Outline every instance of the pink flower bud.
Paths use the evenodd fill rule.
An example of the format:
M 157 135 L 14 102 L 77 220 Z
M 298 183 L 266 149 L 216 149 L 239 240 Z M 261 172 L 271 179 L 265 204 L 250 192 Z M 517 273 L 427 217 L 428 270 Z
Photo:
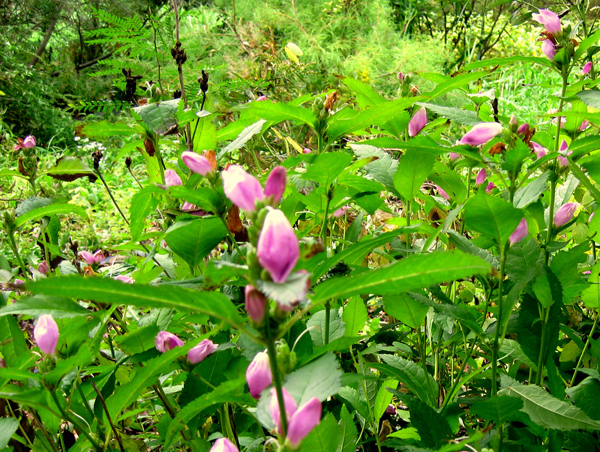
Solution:
M 58 326 L 52 316 L 46 314 L 40 316 L 37 321 L 33 332 L 34 338 L 41 351 L 46 354 L 55 355 L 57 345 L 59 337 L 59 331 Z
M 397 77 L 401 83 L 403 83 L 405 79 L 405 75 L 401 72 L 398 72 Z
M 476 125 L 468 132 L 463 137 L 458 144 L 464 144 L 474 146 L 478 146 L 487 142 L 502 132 L 503 129 L 501 125 L 495 122 L 489 122 L 485 123 L 481 123 Z
M 583 132 L 584 131 L 590 126 L 590 122 L 587 120 L 583 120 L 579 127 L 579 131 Z
M 209 173 L 213 171 L 213 169 L 208 159 L 202 155 L 196 153 L 191 151 L 185 151 L 180 155 L 184 163 L 189 169 L 195 173 L 205 176 Z
M 155 341 L 155 345 L 156 349 L 163 353 L 169 351 L 178 346 L 183 346 L 184 342 L 174 334 L 164 331 L 160 331 L 157 335 Z
M 299 247 L 298 240 L 289 222 L 281 210 L 270 209 L 266 216 L 257 244 L 257 254 L 258 260 L 262 267 L 266 269 L 275 283 L 284 283 L 296 264 L 299 257 Z
M 314 396 L 303 405 L 299 407 L 297 411 L 293 414 L 288 424 L 287 438 L 290 442 L 292 448 L 296 448 L 307 435 L 311 432 L 314 427 L 320 423 L 322 406 L 320 401 Z
M 451 199 L 449 195 L 441 187 L 437 186 L 436 187 L 437 191 L 439 195 L 448 201 L 451 201 Z
M 220 437 L 222 438 L 217 439 L 212 447 L 209 452 L 239 452 L 238 448 L 228 439 L 224 437 Z
M 264 193 L 261 184 L 256 178 L 245 171 L 241 166 L 236 165 L 232 165 L 222 172 L 223 184 L 225 195 L 236 205 L 243 210 L 252 213 L 255 209 L 255 202 L 264 200 Z
M 543 158 L 547 153 L 547 149 L 535 142 L 532 141 L 530 142 L 537 159 Z
M 278 204 L 282 197 L 286 187 L 286 169 L 281 166 L 276 166 L 270 173 L 266 181 L 264 193 L 265 197 L 273 196 L 273 204 Z
M 25 148 L 34 148 L 36 145 L 36 140 L 34 136 L 30 135 L 23 140 L 23 142 L 22 146 Z
M 483 184 L 484 183 L 487 176 L 487 173 L 485 169 L 483 167 L 478 173 L 476 177 L 476 181 L 475 182 L 476 186 L 479 186 Z
M 47 261 L 44 260 L 38 264 L 38 271 L 42 274 L 46 276 L 49 270 L 50 269 L 48 264 Z
M 517 132 L 518 135 L 524 135 L 528 133 L 530 128 L 529 124 L 527 123 L 523 123 L 518 127 Z
M 560 156 L 557 157 L 559 164 L 559 168 L 563 168 L 568 166 L 568 160 L 566 157 L 558 155 Z
M 555 34 L 561 31 L 561 22 L 559 16 L 555 13 L 549 10 L 545 9 L 539 9 L 539 14 L 533 14 L 532 19 L 543 25 L 548 33 Z
M 584 66 L 581 71 L 582 75 L 586 75 L 587 74 L 591 71 L 592 67 L 592 62 L 590 61 L 588 61 Z
M 396 408 L 391 404 L 389 404 L 385 411 L 385 413 L 395 415 L 397 412 Z
M 267 100 L 267 97 L 264 95 L 260 95 L 262 96 L 257 97 L 256 101 L 263 101 Z
M 267 305 L 267 301 L 264 295 L 252 285 L 247 285 L 245 289 L 245 307 L 251 320 L 256 323 L 260 324 L 264 318 Z
M 303 148 L 303 154 L 309 154 L 313 151 L 311 149 L 307 148 Z
M 350 206 L 346 206 L 343 206 L 336 210 L 333 214 L 334 217 L 339 218 L 345 215 L 350 208 Z
M 527 222 L 525 218 L 523 218 L 515 230 L 511 235 L 509 238 L 509 241 L 511 246 L 515 244 L 524 238 L 528 233 L 528 226 Z
M 542 42 L 542 51 L 547 58 L 552 61 L 553 61 L 556 54 L 556 49 L 554 45 L 551 40 L 547 39 Z
M 80 258 L 81 258 L 90 266 L 96 263 L 94 256 L 92 253 L 85 251 L 80 251 L 79 254 Z
M 496 188 L 497 188 L 493 182 L 489 182 L 485 190 L 487 194 L 490 194 L 493 189 Z
M 246 378 L 249 388 L 251 396 L 258 400 L 262 391 L 272 384 L 272 376 L 268 354 L 265 352 L 260 352 L 255 355 L 253 360 L 248 367 L 246 373 Z
M 183 185 L 182 181 L 180 177 L 175 171 L 171 169 L 167 169 L 165 172 L 164 177 L 165 184 L 167 187 L 174 186 L 179 186 Z
M 272 387 L 271 392 L 270 412 L 274 422 L 277 427 L 277 431 L 280 435 L 282 432 L 282 427 L 280 411 L 276 389 Z M 297 410 L 297 404 L 293 397 L 289 393 L 285 388 L 282 388 L 284 403 L 286 414 L 286 418 L 288 421 L 288 433 L 289 431 L 289 425 L 291 418 Z
M 217 347 L 218 346 L 208 339 L 205 339 L 188 351 L 187 360 L 192 364 L 197 364 L 216 351 Z
M 25 283 L 26 282 L 18 278 L 14 280 L 14 284 L 17 285 L 24 285 Z
M 408 127 L 408 132 L 410 137 L 414 137 L 426 126 L 427 122 L 427 113 L 425 107 L 421 107 L 414 115 L 409 122 Z
M 93 257 L 96 264 L 98 264 L 102 262 L 105 258 L 105 256 L 101 250 L 97 250 L 97 251 L 93 253 Z
M 460 157 L 460 154 L 455 152 L 451 152 L 449 158 L 450 156 L 450 160 L 453 161 Z
M 562 226 L 567 223 L 572 219 L 575 212 L 579 206 L 579 204 L 575 202 L 570 202 L 572 203 L 567 203 L 561 206 L 557 211 L 554 218 L 554 226 L 558 227 Z
M 568 150 L 568 143 L 563 139 L 560 146 L 559 151 L 564 152 Z
M 123 275 L 119 275 L 113 278 L 114 279 L 120 281 L 127 284 L 132 284 L 134 283 L 134 279 L 128 276 Z

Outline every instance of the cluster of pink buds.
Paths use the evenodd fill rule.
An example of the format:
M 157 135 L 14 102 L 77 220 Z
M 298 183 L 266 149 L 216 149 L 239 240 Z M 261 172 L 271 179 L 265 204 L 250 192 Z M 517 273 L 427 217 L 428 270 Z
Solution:
M 80 258 L 84 260 L 89 266 L 97 265 L 101 263 L 105 258 L 105 256 L 101 250 L 96 250 L 93 254 L 87 251 L 83 251 L 79 252 L 79 254 Z
M 198 344 L 189 350 L 187 356 L 187 361 L 191 364 L 196 364 L 202 361 L 217 350 L 217 345 L 208 339 L 204 339 Z M 185 345 L 184 343 L 177 335 L 164 331 L 160 331 L 156 337 L 155 344 L 156 349 L 162 353 L 168 352 L 176 347 Z
M 538 14 L 533 14 L 532 19 L 543 25 L 545 29 L 542 33 L 542 51 L 547 58 L 554 61 L 557 51 L 557 38 L 562 28 L 560 18 L 556 13 L 546 9 L 540 9 Z

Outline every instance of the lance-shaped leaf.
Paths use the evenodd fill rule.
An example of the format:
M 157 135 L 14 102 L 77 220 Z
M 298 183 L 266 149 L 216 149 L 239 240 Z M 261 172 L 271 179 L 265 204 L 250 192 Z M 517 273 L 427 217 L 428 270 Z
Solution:
M 74 156 L 65 156 L 58 159 L 56 164 L 41 175 L 46 174 L 58 180 L 71 182 L 79 178 L 85 177 L 95 174 L 80 157 Z
M 465 218 L 467 226 L 472 230 L 495 240 L 498 244 L 503 245 L 514 231 L 523 217 L 523 214 L 516 208 L 506 201 L 481 192 L 476 196 L 471 198 L 465 206 Z

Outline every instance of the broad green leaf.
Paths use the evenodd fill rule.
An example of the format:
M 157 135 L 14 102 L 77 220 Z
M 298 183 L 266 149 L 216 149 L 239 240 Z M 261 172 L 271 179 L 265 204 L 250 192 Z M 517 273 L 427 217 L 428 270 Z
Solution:
M 116 336 L 114 340 L 119 346 L 123 352 L 129 355 L 134 355 L 154 348 L 154 341 L 160 330 L 158 326 L 154 324 L 150 324 L 129 332 L 123 335 Z
M 352 407 L 360 416 L 366 420 L 370 419 L 369 410 L 365 399 L 356 389 L 346 386 L 340 389 L 336 397 L 341 399 L 343 401 L 352 406 Z
M 87 278 L 77 275 L 49 278 L 26 284 L 26 288 L 32 292 L 41 294 L 98 301 L 113 304 L 121 304 L 135 306 L 142 308 L 172 308 L 184 312 L 204 313 L 216 317 L 237 328 L 241 328 L 242 320 L 235 307 L 225 295 L 217 292 L 193 291 L 174 286 L 151 286 L 135 284 L 127 284 L 108 278 Z
M 519 411 L 524 405 L 523 401 L 517 398 L 503 395 L 474 403 L 470 408 L 470 412 L 477 416 L 494 422 L 499 425 L 500 425 L 509 420 L 515 419 L 515 413 Z
M 398 165 L 398 169 L 394 177 L 394 185 L 396 189 L 404 199 L 411 201 L 415 198 L 416 194 L 420 192 L 420 188 L 433 168 L 434 163 L 436 158 L 434 154 L 412 150 L 408 150 L 402 156 Z
M 146 126 L 153 132 L 159 135 L 164 135 L 173 129 L 177 124 L 177 115 L 180 99 L 173 99 L 171 100 L 163 101 L 132 108 L 138 114 L 139 114 Z
M 29 354 L 28 348 L 23 334 L 15 317 L 11 316 L 0 317 L 0 350 L 8 367 L 15 368 L 19 368 L 22 363 L 28 358 Z
M 374 161 L 365 166 L 364 169 L 367 173 L 367 177 L 375 180 L 381 183 L 390 191 L 397 194 L 394 184 L 394 176 L 397 172 L 398 162 L 380 148 L 374 146 L 361 144 L 351 144 L 350 146 L 356 156 L 360 159 L 376 157 Z
M 45 172 L 39 174 L 41 175 L 48 175 L 55 179 L 63 181 L 73 181 L 79 178 L 89 176 L 94 174 L 94 171 L 90 169 L 86 163 L 78 156 L 65 156 L 60 158 L 59 158 L 56 164 Z
M 600 109 L 600 91 L 594 90 L 585 90 L 577 93 L 577 97 L 588 106 L 596 109 Z
M 191 127 L 193 135 L 193 148 L 196 152 L 200 153 L 205 150 L 214 150 L 217 146 L 217 132 L 211 116 L 205 116 L 199 118 L 191 123 Z
M 176 436 L 192 419 L 195 416 L 205 409 L 216 404 L 231 403 L 238 403 L 244 405 L 253 405 L 253 400 L 249 394 L 244 391 L 245 383 L 245 379 L 239 379 L 230 381 L 223 382 L 212 391 L 197 398 L 185 405 L 170 422 L 166 432 L 164 449 L 169 449 L 176 438 Z
M 325 310 L 321 310 L 312 315 L 312 317 L 308 320 L 307 325 L 311 337 L 315 346 L 320 347 L 325 344 L 325 337 L 326 321 Z M 345 323 L 339 315 L 338 310 L 330 309 L 329 336 L 329 341 L 335 340 L 344 336 L 346 329 Z
M 160 200 L 160 195 L 165 192 L 156 186 L 151 185 L 144 188 L 135 194 L 131 200 L 130 211 L 130 224 L 131 238 L 133 242 L 138 241 L 144 229 L 144 223 L 152 211 L 156 209 Z
M 471 198 L 465 205 L 465 220 L 468 227 L 473 230 L 487 237 L 494 239 L 501 247 L 505 244 L 509 237 L 515 230 L 523 217 L 522 213 L 508 202 L 496 197 L 492 197 L 480 191 L 479 194 Z
M 303 272 L 296 272 L 287 277 L 286 283 L 278 283 L 271 281 L 266 281 L 262 280 L 256 282 L 257 287 L 270 299 L 275 301 L 282 306 L 288 306 L 292 308 L 300 301 L 299 298 L 303 297 L 306 291 L 307 285 L 310 285 L 310 274 Z
M 517 361 L 526 365 L 533 369 L 534 371 L 537 370 L 537 364 L 533 361 L 525 354 L 520 345 L 517 341 L 505 338 L 500 349 L 501 356 L 503 356 L 503 361 L 508 361 L 508 359 Z
M 569 151 L 574 152 L 571 156 L 572 160 L 577 160 L 582 157 L 589 153 L 596 151 L 600 148 L 600 136 L 586 136 L 586 137 L 575 139 L 569 146 Z
M 34 407 L 41 411 L 42 410 L 46 410 L 58 418 L 60 418 L 60 414 L 58 408 L 54 403 L 49 401 L 45 396 L 45 391 L 40 391 L 39 388 L 33 389 L 26 387 L 14 385 L 11 384 L 4 387 L 0 394 L 0 399 L 6 399 L 24 406 Z
M 433 172 L 429 175 L 429 179 L 436 184 L 442 187 L 451 197 L 456 203 L 463 203 L 467 195 L 466 187 L 461 177 L 457 173 L 457 172 L 439 161 L 435 161 Z
M 594 185 L 580 168 L 578 164 L 569 157 L 567 157 L 568 163 L 569 168 L 573 174 L 586 188 L 590 193 L 595 200 L 595 201 L 600 203 L 600 190 Z
M 57 202 L 54 198 L 35 197 L 31 197 L 26 199 L 19 204 L 15 210 L 16 217 L 21 216 L 31 211 L 39 208 L 48 206 Z
M 322 185 L 327 187 L 334 182 L 335 178 L 352 162 L 352 156 L 345 153 L 337 152 L 335 153 L 324 153 L 316 155 L 304 174 L 302 174 L 302 178 L 314 181 Z
M 514 148 L 506 151 L 504 155 L 504 161 L 501 166 L 501 168 L 507 171 L 509 175 L 513 175 L 514 179 L 517 176 L 525 159 L 531 155 L 531 151 L 523 141 L 518 140 Z
M 16 314 L 28 315 L 34 317 L 44 314 L 49 314 L 56 318 L 67 318 L 84 315 L 93 315 L 93 312 L 89 311 L 77 303 L 67 299 L 49 296 L 35 296 L 20 299 L 13 304 L 8 305 L 0 309 L 0 316 Z
M 310 109 L 292 105 L 282 102 L 274 103 L 268 100 L 264 101 L 256 101 L 235 107 L 231 110 L 238 111 L 242 111 L 253 115 L 258 118 L 276 122 L 280 122 L 288 120 L 306 124 L 314 129 L 316 121 L 315 113 Z
M 98 122 L 91 122 L 86 124 L 81 131 L 80 134 L 91 139 L 96 139 L 107 138 L 115 136 L 130 136 L 134 134 L 141 134 L 144 132 L 141 126 L 130 127 L 124 123 L 119 122 L 115 123 L 111 123 L 107 121 L 100 121 Z
M 182 186 L 170 186 L 167 192 L 170 196 L 187 201 L 208 212 L 221 212 L 223 200 L 220 195 L 219 192 L 207 187 L 199 187 L 192 190 Z
M 591 308 L 596 308 L 600 307 L 600 261 L 594 265 L 594 266 L 588 279 L 589 287 L 582 292 L 581 297 L 586 307 Z
M 591 418 L 597 421 L 600 421 L 600 412 L 598 408 L 600 405 L 600 380 L 592 376 L 589 376 L 582 381 L 576 386 L 566 389 L 566 393 L 573 401 L 576 406 L 581 409 Z
M 447 420 L 431 406 L 429 406 L 416 398 L 411 398 L 407 404 L 411 415 L 410 420 L 410 425 L 416 428 L 421 439 L 420 445 L 435 450 L 440 450 L 445 441 L 452 437 L 452 430 Z M 460 450 L 464 446 L 458 445 Z
M 345 334 L 350 337 L 355 336 L 363 329 L 368 318 L 368 312 L 364 302 L 361 297 L 355 296 L 350 298 L 350 299 L 345 306 L 343 311 L 342 318 L 346 325 L 346 330 Z
M 470 253 L 483 259 L 495 268 L 499 268 L 499 263 L 493 254 L 488 251 L 477 246 L 472 241 L 452 230 L 448 230 L 448 235 L 451 242 L 455 245 L 457 249 L 466 253 Z
M 374 406 L 374 420 L 378 423 L 388 407 L 392 400 L 393 394 L 387 389 L 395 390 L 398 386 L 399 382 L 396 380 L 386 380 L 380 387 L 377 393 Z
M 600 422 L 593 420 L 581 409 L 565 401 L 556 398 L 539 386 L 533 385 L 511 384 L 499 391 L 500 395 L 507 395 L 521 398 L 524 403 L 523 411 L 528 414 L 533 422 L 545 428 L 563 430 L 583 429 L 588 430 L 600 430 Z
M 380 354 L 379 356 L 385 364 L 373 363 L 369 363 L 369 366 L 382 371 L 386 374 L 397 379 L 401 382 L 417 397 L 425 403 L 431 406 L 437 406 L 438 388 L 437 382 L 418 364 L 395 355 Z
M 18 430 L 19 426 L 19 420 L 9 417 L 7 418 L 0 418 L 0 451 L 6 448 L 10 439 L 14 433 Z
M 17 177 L 23 179 L 28 179 L 28 177 L 23 175 L 17 171 L 13 170 L 5 169 L 1 170 L 0 171 L 0 177 Z
M 442 117 L 449 119 L 453 122 L 467 126 L 473 126 L 482 122 L 475 112 L 452 107 L 443 106 L 424 102 L 419 102 L 417 105 L 424 107 L 429 111 L 431 111 Z
M 449 77 L 445 82 L 441 83 L 430 93 L 431 99 L 438 97 L 452 91 L 466 87 L 472 82 L 484 77 L 487 74 L 479 72 L 475 72 L 471 73 L 466 73 L 458 75 L 454 77 Z
M 358 434 L 356 426 L 353 419 L 353 415 L 348 410 L 345 404 L 341 407 L 339 426 L 339 441 L 335 452 L 355 452 L 358 439 Z
M 251 126 L 257 122 L 253 119 L 246 119 L 232 122 L 217 131 L 217 141 L 230 141 L 234 140 L 241 134 L 244 129 Z
M 357 103 L 361 108 L 374 107 L 385 102 L 385 99 L 370 86 L 352 78 L 347 77 L 341 80 L 347 87 L 355 93 Z
M 262 119 L 245 127 L 233 141 L 224 148 L 218 153 L 218 159 L 225 155 L 235 150 L 242 148 L 251 138 L 262 130 L 263 126 L 267 121 Z
M 587 38 L 580 42 L 576 49 L 573 61 L 577 61 L 590 47 L 597 43 L 598 40 L 600 40 L 600 27 L 591 35 L 587 37 Z
M 306 437 L 302 442 L 301 448 L 301 452 L 335 452 L 339 442 L 339 434 L 340 428 L 334 417 L 331 413 L 328 413 L 321 421 Z
M 190 267 L 196 267 L 227 235 L 227 230 L 220 219 L 215 217 L 205 217 L 200 219 L 178 221 L 167 230 L 165 237 L 167 244 L 171 250 L 186 261 Z
M 381 267 L 371 271 L 368 278 L 361 274 L 356 276 L 332 279 L 325 282 L 316 287 L 312 302 L 317 305 L 329 299 L 340 298 L 346 298 L 356 294 L 376 294 L 383 295 L 416 290 L 435 284 L 480 274 L 487 274 L 491 269 L 490 265 L 480 258 L 455 251 L 448 251 L 437 253 L 416 255 L 397 261 L 386 267 Z
M 405 324 L 414 329 L 418 328 L 422 325 L 429 310 L 429 307 L 412 298 L 408 295 L 404 293 L 397 293 L 399 294 L 385 295 L 384 300 L 385 312 Z
M 546 189 L 546 183 L 550 174 L 550 171 L 546 171 L 524 187 L 520 187 L 515 193 L 513 203 L 515 207 L 522 209 L 526 207 L 530 204 L 537 201 L 541 195 Z
M 58 214 L 75 214 L 80 216 L 87 220 L 89 220 L 85 209 L 75 205 L 64 203 L 55 203 L 57 204 L 52 204 L 45 207 L 41 207 L 30 211 L 16 218 L 15 223 L 16 227 L 20 227 L 29 221 L 36 221 L 46 216 L 50 216 Z

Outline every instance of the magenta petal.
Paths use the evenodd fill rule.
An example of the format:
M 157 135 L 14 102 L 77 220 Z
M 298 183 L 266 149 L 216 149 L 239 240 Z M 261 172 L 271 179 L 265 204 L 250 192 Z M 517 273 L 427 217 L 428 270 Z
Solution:
M 213 169 L 210 163 L 207 158 L 194 152 L 190 151 L 186 151 L 181 154 L 181 157 L 185 165 L 192 171 L 203 176 L 205 176 L 209 173 L 213 171 Z
M 268 354 L 265 352 L 261 352 L 256 354 L 253 360 L 248 367 L 246 373 L 246 378 L 249 388 L 251 396 L 258 400 L 262 391 L 272 384 L 272 376 Z
M 171 169 L 167 169 L 165 172 L 164 176 L 164 180 L 165 184 L 167 187 L 174 186 L 179 186 L 183 185 L 180 177 L 175 171 Z
M 247 285 L 245 289 L 245 307 L 249 317 L 252 321 L 257 323 L 261 323 L 264 318 L 267 304 L 267 301 L 264 295 L 257 289 L 251 285 Z
M 281 166 L 276 166 L 270 173 L 267 179 L 265 186 L 264 195 L 267 197 L 272 196 L 274 204 L 278 204 L 282 197 L 286 187 L 286 169 Z
M 216 440 L 209 452 L 239 452 L 238 448 L 228 439 L 223 437 Z
M 36 140 L 34 136 L 30 135 L 23 140 L 23 145 L 21 145 L 25 148 L 34 148 L 36 145 Z
M 476 180 L 476 186 L 479 186 L 483 184 L 484 183 L 487 176 L 487 173 L 485 169 L 483 168 L 482 168 L 477 175 Z
M 591 71 L 592 67 L 592 62 L 590 61 L 588 61 L 584 66 L 582 70 L 582 74 L 585 75 L 589 73 Z
M 188 351 L 187 360 L 192 364 L 196 364 L 200 362 L 213 353 L 217 349 L 217 345 L 208 339 L 205 339 Z
M 171 333 L 164 331 L 160 331 L 156 337 L 155 342 L 155 347 L 162 353 L 169 351 L 178 346 L 183 346 L 184 344 L 182 340 L 175 335 Z
M 297 447 L 304 438 L 311 432 L 314 427 L 320 423 L 322 407 L 321 403 L 318 399 L 314 397 L 300 407 L 298 409 L 291 418 L 288 425 L 287 437 L 289 440 L 293 448 Z
M 487 142 L 502 132 L 503 129 L 501 125 L 495 122 L 487 122 L 475 125 L 469 132 L 463 136 L 459 143 L 474 146 L 478 146 Z
M 287 278 L 297 263 L 299 256 L 299 246 L 297 237 L 289 222 L 283 213 L 279 210 L 271 209 L 266 216 L 257 244 L 257 255 L 260 265 L 267 270 L 274 282 L 281 283 L 285 282 Z
M 270 412 L 274 422 L 277 427 L 277 431 L 280 435 L 282 432 L 282 428 L 280 416 L 280 412 L 276 389 L 272 387 L 271 392 Z M 284 403 L 285 408 L 288 422 L 288 435 L 289 433 L 289 422 L 297 409 L 297 405 L 294 399 L 285 388 L 282 388 Z
M 560 17 L 555 13 L 549 10 L 545 9 L 540 9 L 538 14 L 533 14 L 532 19 L 543 25 L 548 33 L 555 34 L 561 31 L 561 24 Z
M 96 263 L 94 256 L 92 253 L 85 251 L 80 251 L 79 254 L 80 258 L 82 258 L 90 266 Z
M 35 325 L 33 333 L 35 341 L 43 353 L 53 355 L 55 354 L 59 336 L 59 331 L 58 326 L 52 316 L 45 314 L 46 315 L 41 315 Z
M 563 205 L 558 209 L 555 215 L 554 220 L 554 226 L 558 227 L 562 226 L 567 223 L 572 219 L 575 212 L 579 206 L 579 204 L 575 202 L 571 202 Z
M 421 107 L 414 115 L 409 122 L 408 127 L 408 132 L 410 137 L 414 137 L 426 126 L 427 122 L 427 113 L 425 107 Z
M 528 233 L 528 226 L 527 222 L 525 218 L 523 218 L 515 230 L 511 235 L 509 238 L 510 244 L 511 246 L 523 239 Z
M 245 171 L 241 166 L 236 165 L 232 165 L 222 172 L 223 184 L 225 195 L 236 205 L 241 209 L 252 213 L 255 209 L 255 202 L 264 200 L 264 193 L 261 184 L 256 178 Z
M 552 61 L 554 58 L 557 52 L 556 51 L 555 45 L 553 44 L 551 40 L 547 39 L 542 42 L 542 51 L 547 58 Z

